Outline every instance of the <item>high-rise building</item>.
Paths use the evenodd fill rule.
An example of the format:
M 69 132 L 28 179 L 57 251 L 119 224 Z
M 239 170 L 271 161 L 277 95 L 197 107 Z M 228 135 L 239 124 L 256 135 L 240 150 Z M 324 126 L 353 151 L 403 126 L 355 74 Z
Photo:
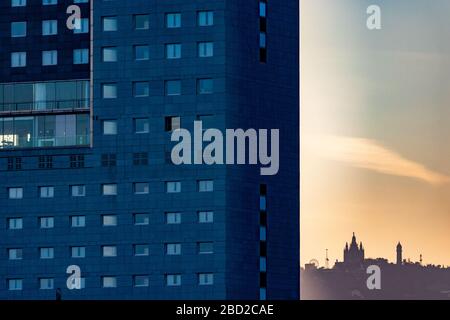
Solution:
M 0 299 L 125 299 L 299 299 L 299 54 L 298 1 L 246 0 L 227 1 L 153 0 L 118 1 L 114 0 L 7 0 L 0 4 Z M 194 121 L 202 121 L 203 129 L 279 129 L 279 169 L 276 175 L 262 176 L 258 165 L 187 164 L 175 165 L 171 160 L 172 132 L 181 127 L 194 133 Z

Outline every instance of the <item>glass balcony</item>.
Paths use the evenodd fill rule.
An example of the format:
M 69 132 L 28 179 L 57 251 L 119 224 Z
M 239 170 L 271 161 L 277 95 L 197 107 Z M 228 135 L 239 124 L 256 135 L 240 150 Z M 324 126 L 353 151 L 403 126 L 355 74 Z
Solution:
M 88 80 L 78 80 L 76 81 L 37 82 L 33 83 L 16 83 L 0 84 L 0 113 L 25 113 L 56 111 L 66 111 L 89 110 L 90 89 Z
M 36 116 L 16 117 L 0 118 L 0 150 L 10 149 L 33 148 L 45 148 L 75 146 L 88 146 L 90 143 L 90 121 L 89 114 L 69 114 L 65 115 L 54 115 Z

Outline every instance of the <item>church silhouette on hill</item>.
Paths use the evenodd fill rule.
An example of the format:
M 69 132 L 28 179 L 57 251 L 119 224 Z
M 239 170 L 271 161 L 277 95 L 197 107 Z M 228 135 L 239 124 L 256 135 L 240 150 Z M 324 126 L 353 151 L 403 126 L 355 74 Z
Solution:
M 358 242 L 354 232 L 350 243 L 346 243 L 343 252 L 343 262 L 337 261 L 331 269 L 318 267 L 317 262 L 307 264 L 301 270 L 301 299 L 343 299 L 347 300 L 354 299 L 437 299 L 450 300 L 450 268 L 445 268 L 440 265 L 423 265 L 421 255 L 419 263 L 403 259 L 403 247 L 399 241 L 396 247 L 396 263 L 391 263 L 385 258 L 370 259 L 365 257 L 365 250 L 362 242 Z M 367 286 L 367 280 L 370 275 L 366 272 L 369 266 L 378 266 L 381 273 L 381 290 L 370 290 Z

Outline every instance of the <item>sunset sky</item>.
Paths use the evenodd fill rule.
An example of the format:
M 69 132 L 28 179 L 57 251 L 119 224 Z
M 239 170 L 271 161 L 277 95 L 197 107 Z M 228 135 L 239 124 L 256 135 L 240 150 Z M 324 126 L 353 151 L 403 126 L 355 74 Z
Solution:
M 302 265 L 315 257 L 323 266 L 327 247 L 332 265 L 336 259 L 343 260 L 342 251 L 346 241 L 351 241 L 352 231 L 364 245 L 368 257 L 386 257 L 391 261 L 395 261 L 395 247 L 399 240 L 403 245 L 405 257 L 417 262 L 421 253 L 425 263 L 450 265 L 450 14 L 450 1 L 446 0 L 301 0 L 301 7 L 301 139 L 302 143 L 301 154 L 301 253 Z M 381 7 L 382 30 L 371 31 L 366 28 L 367 6 L 377 4 Z

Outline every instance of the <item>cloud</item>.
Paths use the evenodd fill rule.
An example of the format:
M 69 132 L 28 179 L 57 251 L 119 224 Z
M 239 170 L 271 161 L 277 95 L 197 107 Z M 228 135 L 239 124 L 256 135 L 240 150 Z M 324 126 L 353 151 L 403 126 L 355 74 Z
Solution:
M 446 175 L 436 172 L 417 162 L 405 158 L 398 153 L 387 148 L 374 140 L 362 138 L 339 136 L 316 136 L 307 138 L 313 147 L 321 156 L 350 165 L 357 168 L 372 170 L 380 173 L 389 175 L 413 178 L 433 185 L 442 185 L 450 182 L 450 177 Z

